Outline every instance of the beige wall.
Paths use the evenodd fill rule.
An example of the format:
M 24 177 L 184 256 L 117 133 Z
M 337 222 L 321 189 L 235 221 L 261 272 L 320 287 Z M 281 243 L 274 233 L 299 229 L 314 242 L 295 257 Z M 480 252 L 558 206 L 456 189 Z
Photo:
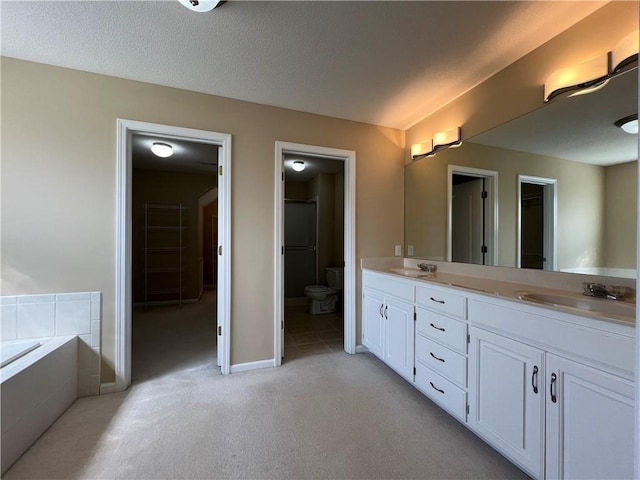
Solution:
M 605 168 L 605 189 L 606 195 L 605 200 L 604 239 L 606 255 L 606 266 L 614 268 L 635 268 L 636 262 L 637 200 L 638 169 L 637 162 L 630 162 Z
M 235 364 L 273 358 L 273 292 L 264 285 L 272 285 L 273 269 L 274 144 L 276 140 L 354 150 L 356 157 L 356 258 L 392 255 L 394 244 L 403 243 L 403 159 L 404 135 L 401 131 L 132 81 L 49 66 L 2 57 L 2 146 L 2 295 L 99 290 L 103 293 L 102 329 L 103 381 L 112 381 L 115 346 L 114 294 L 115 276 L 116 118 L 122 118 L 233 134 L 232 168 L 232 247 L 231 364 Z M 358 320 L 360 316 L 360 272 L 357 276 Z
M 201 237 L 198 230 L 198 199 L 201 194 L 216 185 L 217 179 L 216 173 L 207 175 L 138 169 L 133 169 L 132 208 L 133 240 L 133 303 L 145 302 L 144 275 L 144 257 L 145 239 L 144 235 L 145 203 L 153 205 L 181 204 L 187 209 L 183 214 L 183 245 L 185 249 L 182 256 L 184 271 L 182 275 L 183 299 L 198 299 L 200 292 L 200 253 Z M 177 232 L 163 232 L 151 231 L 149 239 L 151 245 L 166 246 L 177 241 Z M 150 287 L 164 285 L 168 288 L 176 286 L 177 273 L 151 274 Z M 177 261 L 177 252 L 170 254 L 151 254 L 150 263 L 156 261 L 161 263 Z M 164 220 L 157 213 L 150 218 L 151 223 L 157 223 L 155 219 L 164 223 L 177 220 L 175 214 L 163 214 Z M 175 299 L 177 295 L 149 295 L 148 301 L 158 301 Z M 159 255 L 165 258 L 158 259 Z
M 499 231 L 499 250 L 498 265 L 503 266 L 516 266 L 517 196 L 517 175 L 526 175 L 558 179 L 558 268 L 604 266 L 603 244 L 604 220 L 604 168 L 575 162 L 467 142 L 458 148 L 446 150 L 433 157 L 428 157 L 406 166 L 406 244 L 414 246 L 414 256 L 433 259 L 446 258 L 447 206 L 447 168 L 448 164 L 498 171 Z

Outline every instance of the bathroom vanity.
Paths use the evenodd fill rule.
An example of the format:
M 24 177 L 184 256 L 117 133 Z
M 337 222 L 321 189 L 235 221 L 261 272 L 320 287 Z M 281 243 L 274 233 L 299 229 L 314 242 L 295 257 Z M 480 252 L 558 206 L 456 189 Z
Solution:
M 594 299 L 588 301 L 616 303 L 616 307 L 597 303 L 578 309 L 580 293 L 559 291 L 541 287 L 440 272 L 431 277 L 414 268 L 365 267 L 363 271 L 363 301 L 362 326 L 363 344 L 375 355 L 424 394 L 534 478 L 633 478 L 633 447 L 635 340 L 635 303 Z M 568 298 L 567 306 L 546 301 L 550 299 Z

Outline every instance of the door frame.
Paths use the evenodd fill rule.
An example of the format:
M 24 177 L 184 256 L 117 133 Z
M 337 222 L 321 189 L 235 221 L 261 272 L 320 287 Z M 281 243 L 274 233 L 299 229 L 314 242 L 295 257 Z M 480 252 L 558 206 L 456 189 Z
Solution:
M 551 260 L 543 263 L 543 270 L 557 271 L 557 205 L 558 201 L 557 196 L 557 179 L 546 178 L 542 177 L 523 175 L 518 175 L 517 184 L 517 212 L 516 266 L 521 269 L 521 234 L 522 220 L 521 216 L 522 202 L 522 183 L 534 184 L 543 186 L 543 225 L 543 245 L 545 257 Z
M 344 224 L 343 228 L 344 244 L 344 288 L 343 292 L 344 328 L 344 348 L 347 353 L 356 354 L 356 268 L 355 229 L 355 195 L 356 155 L 355 151 L 346 150 L 317 146 L 277 141 L 275 141 L 274 212 L 274 365 L 280 367 L 284 345 L 283 339 L 284 325 L 284 256 L 283 252 L 284 240 L 284 154 L 300 154 L 344 161 Z
M 490 262 L 484 265 L 498 265 L 498 240 L 499 236 L 498 231 L 498 172 L 470 167 L 453 165 L 448 165 L 447 180 L 447 234 L 446 261 L 452 262 L 452 202 L 453 186 L 452 182 L 454 173 L 467 176 L 482 178 L 486 179 L 485 187 L 488 194 L 487 201 L 491 207 L 488 210 L 490 215 L 489 226 L 485 231 L 490 237 L 491 244 L 490 255 Z
M 218 233 L 219 259 L 217 297 L 217 321 L 222 333 L 218 339 L 218 349 L 222 374 L 229 374 L 230 364 L 231 253 L 231 135 L 222 133 L 130 120 L 118 118 L 116 128 L 117 132 L 116 167 L 116 234 L 115 331 L 115 391 L 125 390 L 131 384 L 132 286 L 132 179 L 133 170 L 131 137 L 138 133 L 218 145 Z

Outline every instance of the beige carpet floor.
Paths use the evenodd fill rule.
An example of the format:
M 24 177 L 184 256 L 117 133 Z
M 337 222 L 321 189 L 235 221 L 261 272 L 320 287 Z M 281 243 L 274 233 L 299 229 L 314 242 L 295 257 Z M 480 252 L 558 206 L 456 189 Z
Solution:
M 133 385 L 125 392 L 78 400 L 3 477 L 7 479 L 202 479 L 217 478 L 276 479 L 499 479 L 518 479 L 526 476 L 370 354 L 348 355 L 341 351 L 297 358 L 278 367 L 221 377 L 214 366 L 215 348 L 208 308 L 205 303 L 162 312 L 150 310 L 136 320 Z

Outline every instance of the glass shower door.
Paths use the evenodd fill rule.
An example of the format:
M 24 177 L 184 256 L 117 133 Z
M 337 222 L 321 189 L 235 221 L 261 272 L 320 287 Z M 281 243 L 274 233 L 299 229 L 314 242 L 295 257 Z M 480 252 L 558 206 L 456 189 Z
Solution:
M 297 298 L 304 297 L 304 288 L 308 285 L 318 284 L 317 267 L 317 210 L 315 201 L 310 202 L 293 200 L 285 200 L 285 221 L 284 229 L 285 249 L 284 268 L 285 280 L 284 284 L 285 290 L 285 298 Z

